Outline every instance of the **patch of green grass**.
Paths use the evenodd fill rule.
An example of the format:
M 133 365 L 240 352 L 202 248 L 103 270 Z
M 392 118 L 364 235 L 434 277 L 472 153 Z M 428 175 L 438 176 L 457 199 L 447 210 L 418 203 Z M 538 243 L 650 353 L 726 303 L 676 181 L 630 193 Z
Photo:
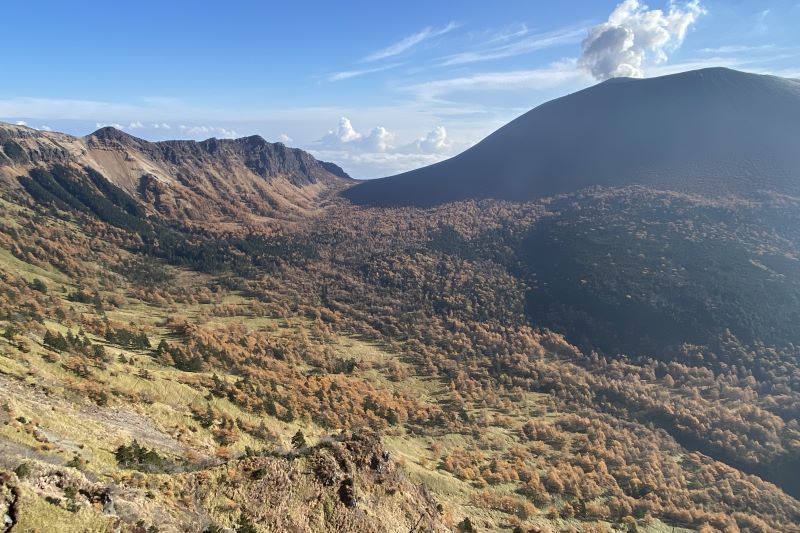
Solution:
M 69 278 L 61 272 L 52 267 L 44 268 L 28 263 L 17 258 L 4 248 L 0 248 L 0 271 L 13 272 L 27 281 L 32 282 L 36 277 L 52 283 L 63 284 L 69 283 Z
M 72 512 L 52 504 L 29 490 L 22 488 L 18 506 L 19 512 L 17 518 L 17 523 L 14 527 L 14 532 L 27 533 L 57 531 L 61 533 L 110 533 L 114 530 L 112 518 L 104 515 L 96 509 L 90 506 L 81 506 L 77 512 Z

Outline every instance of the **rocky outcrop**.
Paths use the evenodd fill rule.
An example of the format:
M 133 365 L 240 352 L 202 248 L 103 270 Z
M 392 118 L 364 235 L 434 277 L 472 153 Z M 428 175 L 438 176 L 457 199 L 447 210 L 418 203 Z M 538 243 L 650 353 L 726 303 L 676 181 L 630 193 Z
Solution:
M 39 131 L 27 127 L 7 125 L 0 123 L 0 167 L 15 167 L 20 168 L 32 165 L 66 163 L 75 157 L 85 156 L 85 151 L 79 148 L 77 139 L 64 134 L 50 133 L 46 135 Z
M 248 458 L 202 474 L 207 491 L 203 501 L 237 501 L 239 516 L 269 531 L 300 531 L 399 532 L 418 531 L 441 532 L 449 531 L 433 499 L 427 491 L 407 479 L 375 433 L 364 431 L 347 433 L 323 441 L 315 446 L 284 456 L 261 456 Z M 217 515 L 210 509 L 213 519 L 221 525 L 233 525 L 230 516 Z
M 74 519 L 75 531 L 144 531 L 142 524 L 155 525 L 164 533 L 184 531 L 294 531 L 300 533 L 343 531 L 354 533 L 417 532 L 444 533 L 450 531 L 448 520 L 426 489 L 409 481 L 375 434 L 370 432 L 348 432 L 297 451 L 246 456 L 215 466 L 176 474 L 168 479 L 163 474 L 138 472 L 119 476 L 120 485 L 91 482 L 80 470 L 30 460 L 25 462 L 24 476 L 0 471 L 0 533 L 5 533 L 16 525 L 27 532 L 32 524 L 42 519 L 41 505 L 54 512 L 52 520 Z M 152 494 L 153 487 L 169 487 L 169 491 Z M 62 527 L 64 523 L 52 522 L 53 528 Z
M 0 472 L 0 532 L 5 533 L 11 531 L 17 521 L 18 490 L 11 475 L 7 473 Z

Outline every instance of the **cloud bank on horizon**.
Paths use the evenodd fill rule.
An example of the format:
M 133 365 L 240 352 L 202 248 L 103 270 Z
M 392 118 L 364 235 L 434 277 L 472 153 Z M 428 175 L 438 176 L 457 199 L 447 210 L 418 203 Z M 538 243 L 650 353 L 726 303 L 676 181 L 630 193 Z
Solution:
M 311 151 L 316 156 L 336 162 L 357 178 L 370 178 L 394 174 L 442 160 L 468 148 L 505 123 L 542 102 L 600 81 L 619 76 L 641 77 L 711 66 L 726 66 L 790 76 L 797 75 L 796 61 L 800 40 L 790 29 L 781 40 L 776 21 L 800 15 L 800 4 L 761 6 L 751 14 L 743 7 L 733 11 L 720 0 L 662 0 L 655 7 L 640 0 L 611 0 L 583 7 L 579 12 L 554 6 L 542 14 L 521 0 L 514 10 L 487 10 L 483 3 L 459 5 L 458 15 L 443 13 L 421 25 L 409 6 L 409 20 L 383 19 L 380 29 L 343 42 L 328 19 L 336 13 L 320 13 L 316 32 L 332 31 L 333 36 L 320 36 L 321 45 L 304 52 L 275 43 L 291 60 L 286 68 L 306 69 L 305 75 L 288 75 L 282 69 L 266 70 L 258 84 L 250 61 L 242 61 L 249 70 L 215 66 L 239 81 L 225 85 L 225 75 L 203 71 L 204 79 L 187 79 L 179 97 L 131 96 L 112 102 L 107 96 L 119 93 L 111 82 L 100 83 L 106 90 L 97 95 L 72 98 L 47 83 L 50 93 L 43 93 L 42 83 L 23 93 L 0 88 L 0 120 L 26 123 L 33 127 L 83 134 L 107 124 L 148 139 L 228 137 L 255 134 Z M 285 86 L 285 95 L 268 99 L 262 93 L 279 82 Z M 216 89 L 207 93 L 196 92 L 205 82 Z M 236 54 L 248 54 L 251 47 L 231 49 Z M 265 55 L 256 49 L 253 58 L 263 62 Z M 336 38 L 337 46 L 324 46 L 329 38 Z M 169 79 L 174 66 L 161 76 Z M 224 80 L 217 88 L 213 76 Z M 238 95 L 253 93 L 250 100 Z
M 311 151 L 323 159 L 346 160 L 356 168 L 361 166 L 374 164 L 379 159 L 387 168 L 402 172 L 410 163 L 413 168 L 436 162 L 459 148 L 463 149 L 468 146 L 460 147 L 449 138 L 445 126 L 438 125 L 424 135 L 410 142 L 397 144 L 397 135 L 382 126 L 375 127 L 367 134 L 363 134 L 356 130 L 349 118 L 341 116 L 336 130 L 330 130 L 311 147 Z

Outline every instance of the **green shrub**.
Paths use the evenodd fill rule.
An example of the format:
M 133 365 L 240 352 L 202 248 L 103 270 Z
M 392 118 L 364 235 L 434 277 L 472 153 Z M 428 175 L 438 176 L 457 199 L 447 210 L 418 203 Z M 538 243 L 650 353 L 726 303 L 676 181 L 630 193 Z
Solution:
M 30 473 L 31 469 L 29 463 L 25 462 L 17 466 L 14 471 L 19 479 L 23 479 L 27 477 Z

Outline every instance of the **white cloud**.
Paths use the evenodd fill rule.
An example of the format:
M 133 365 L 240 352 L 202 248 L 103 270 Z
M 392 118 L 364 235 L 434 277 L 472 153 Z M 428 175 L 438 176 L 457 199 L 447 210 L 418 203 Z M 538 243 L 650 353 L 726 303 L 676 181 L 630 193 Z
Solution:
M 340 120 L 339 125 L 335 133 L 336 137 L 343 143 L 353 142 L 361 138 L 362 135 L 355 130 L 350 120 L 346 117 L 342 117 Z M 329 135 L 334 133 L 329 131 Z
M 599 80 L 623 76 L 632 77 L 643 77 L 645 64 L 650 59 L 657 64 L 666 61 L 668 52 L 675 49 L 682 43 L 689 28 L 705 10 L 697 0 L 692 0 L 682 6 L 670 2 L 667 12 L 657 9 L 651 9 L 637 0 L 625 0 L 614 9 L 607 22 L 592 27 L 583 42 L 583 50 L 578 64 Z
M 374 68 L 337 72 L 328 75 L 326 79 L 331 82 L 340 81 L 367 74 L 380 72 L 396 68 L 403 63 L 394 63 Z
M 361 178 L 374 178 L 388 176 L 435 163 L 448 157 L 442 154 L 428 154 L 393 152 L 351 152 L 343 150 L 327 150 L 311 149 L 310 152 L 317 158 L 328 161 L 334 161 L 343 167 L 351 175 Z
M 310 149 L 311 153 L 322 159 L 335 161 L 354 175 L 361 177 L 378 177 L 398 173 L 437 162 L 452 155 L 457 151 L 468 147 L 471 143 L 456 143 L 451 140 L 444 126 L 438 125 L 425 135 L 404 144 L 396 144 L 394 133 L 381 126 L 373 128 L 367 136 L 355 130 L 349 119 L 343 116 L 336 131 L 330 131 Z
M 38 98 L 26 97 L 14 97 L 6 99 L 0 99 L 0 116 L 24 116 L 28 118 L 45 119 L 83 119 L 108 120 L 113 116 L 135 116 L 136 106 L 106 102 L 83 100 Z
M 738 54 L 748 52 L 752 52 L 771 51 L 776 49 L 776 44 L 765 44 L 763 45 L 748 46 L 746 45 L 728 45 L 710 48 L 704 48 L 698 51 L 702 53 L 713 54 Z
M 227 107 L 221 105 L 195 107 L 174 99 L 140 98 L 127 103 L 96 100 L 85 100 L 54 98 L 13 97 L 0 99 L 0 117 L 23 117 L 40 120 L 68 120 L 98 122 L 105 124 L 110 124 L 120 121 L 126 122 L 159 123 L 163 128 L 166 120 L 185 123 L 205 121 L 219 123 L 225 123 L 235 121 L 266 120 L 285 109 L 252 108 L 243 106 Z M 291 110 L 292 112 L 303 111 L 313 113 L 319 108 L 305 107 Z
M 650 76 L 662 76 L 706 68 L 713 67 L 742 68 L 744 63 L 734 58 L 728 57 L 712 57 L 708 58 L 689 60 L 677 63 L 668 63 L 651 67 L 647 70 Z M 750 65 L 747 70 L 754 70 Z
M 233 138 L 238 136 L 238 134 L 235 130 L 221 127 L 202 125 L 189 126 L 181 124 L 178 129 L 184 134 L 193 137 L 205 137 L 210 136 L 224 138 Z
M 96 124 L 96 128 L 112 127 L 119 130 L 124 130 L 125 128 L 126 127 L 118 123 L 103 123 L 97 122 Z
M 320 141 L 321 144 L 327 146 L 338 146 L 356 141 L 360 139 L 362 135 L 354 129 L 350 120 L 346 117 L 341 117 L 338 126 L 336 130 L 329 130 L 325 136 Z
M 25 121 L 19 120 L 15 122 L 15 125 L 20 126 L 27 126 L 27 123 Z
M 768 31 L 767 19 L 771 13 L 771 9 L 766 9 L 756 14 L 755 20 L 755 24 L 753 30 L 753 34 L 762 34 Z
M 39 129 L 45 131 L 52 131 L 52 129 L 50 126 L 46 125 L 41 125 Z
M 563 60 L 543 68 L 527 70 L 520 70 L 477 73 L 460 77 L 436 80 L 407 86 L 405 90 L 415 93 L 421 99 L 434 100 L 450 93 L 468 91 L 487 91 L 491 90 L 502 91 L 524 89 L 547 89 L 579 81 L 584 81 L 585 76 L 580 70 L 576 68 L 574 60 Z
M 285 133 L 280 133 L 279 138 L 280 142 L 287 144 L 293 142 L 293 140 L 290 136 Z
M 139 121 L 131 121 L 128 127 L 130 129 L 139 129 L 144 128 L 144 125 Z
M 392 143 L 394 139 L 394 134 L 382 126 L 378 126 L 372 129 L 367 136 L 357 131 L 353 126 L 349 118 L 345 117 L 341 117 L 336 130 L 329 130 L 325 136 L 316 143 L 319 147 L 330 149 L 346 149 L 350 151 L 369 152 L 385 152 L 393 148 Z
M 170 130 L 171 128 L 172 127 L 168 124 L 164 123 L 155 123 L 151 126 L 155 129 L 159 129 Z
M 361 60 L 364 62 L 370 62 L 380 60 L 399 55 L 411 49 L 426 40 L 446 34 L 458 26 L 453 22 L 451 22 L 443 28 L 438 28 L 427 27 L 417 33 L 410 35 L 399 41 L 385 48 L 376 51 L 368 55 Z
M 392 148 L 391 144 L 394 138 L 394 134 L 390 132 L 385 128 L 381 126 L 378 126 L 371 131 L 369 135 L 362 140 L 361 147 L 363 150 L 375 152 L 386 152 Z
M 439 125 L 432 130 L 424 137 L 417 140 L 415 144 L 418 151 L 422 153 L 429 154 L 442 153 L 448 151 L 451 145 L 447 137 L 447 132 L 445 126 Z
M 516 27 L 517 29 L 506 29 L 495 34 L 483 44 L 491 44 L 499 42 L 502 42 L 521 37 L 525 35 L 529 32 L 527 25 L 523 23 Z

